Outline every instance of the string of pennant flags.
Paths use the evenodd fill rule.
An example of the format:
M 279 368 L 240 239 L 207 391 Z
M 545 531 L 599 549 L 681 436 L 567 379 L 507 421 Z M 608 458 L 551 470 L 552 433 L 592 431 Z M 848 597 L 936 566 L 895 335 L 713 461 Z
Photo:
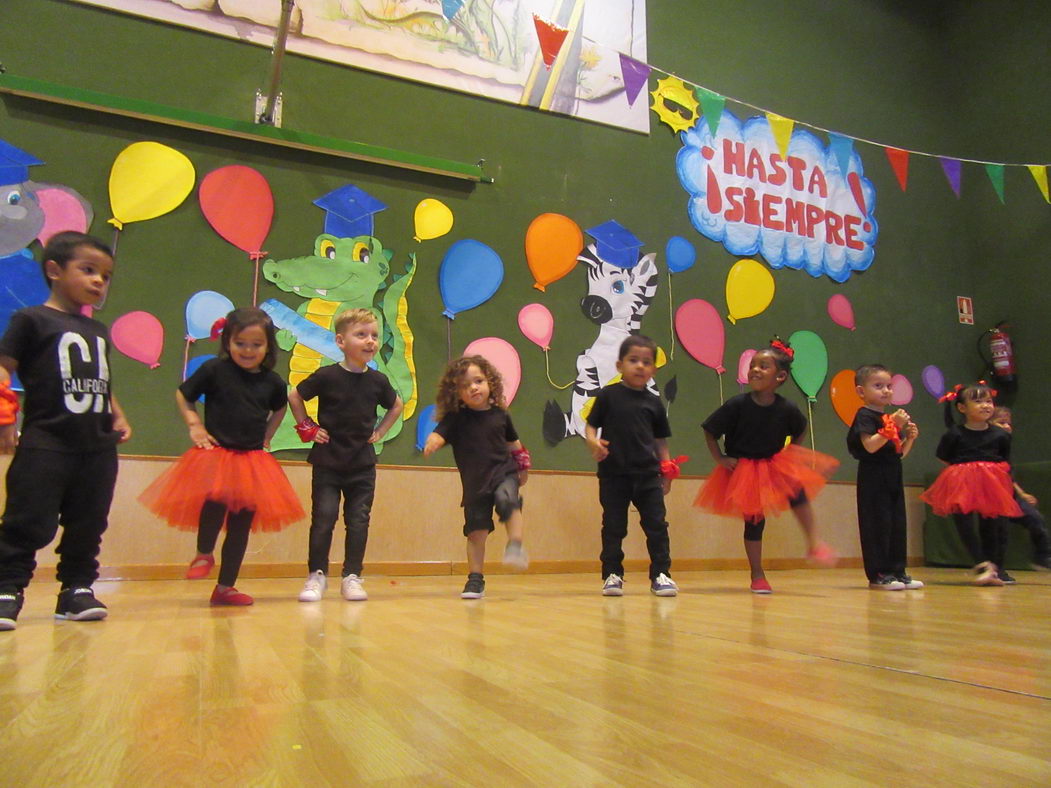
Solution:
M 626 99 L 632 107 L 654 71 L 664 75 L 653 94 L 655 104 L 651 107 L 663 121 L 677 131 L 688 128 L 694 120 L 698 103 L 714 137 L 717 131 L 725 103 L 730 101 L 765 115 L 782 155 L 786 155 L 793 128 L 798 125 L 826 134 L 833 152 L 845 173 L 855 141 L 882 148 L 902 191 L 907 191 L 910 156 L 921 156 L 938 160 L 949 184 L 958 199 L 961 195 L 962 167 L 964 163 L 982 165 L 1001 203 L 1005 204 L 1004 175 L 1006 167 L 1026 167 L 1045 201 L 1050 204 L 1048 165 L 1007 163 L 948 156 L 892 146 L 860 137 L 846 135 L 809 123 L 788 118 L 740 99 L 725 96 L 613 49 L 619 55 Z M 544 63 L 549 70 L 559 55 L 569 31 L 533 14 Z M 657 103 L 661 85 L 669 89 L 664 93 L 683 94 L 697 97 L 686 105 L 688 123 L 661 112 Z M 580 39 L 605 49 L 613 48 L 582 35 Z M 448 8 L 461 5 L 455 0 L 444 0 Z

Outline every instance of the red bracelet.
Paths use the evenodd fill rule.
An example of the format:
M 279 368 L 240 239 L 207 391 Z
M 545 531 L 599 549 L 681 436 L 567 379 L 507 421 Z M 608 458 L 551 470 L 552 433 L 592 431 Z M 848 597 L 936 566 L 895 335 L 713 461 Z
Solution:
M 902 442 L 899 429 L 889 414 L 883 414 L 883 426 L 878 430 L 876 434 L 886 439 L 894 445 L 895 451 L 899 454 L 903 453 Z
M 670 481 L 678 478 L 681 474 L 681 465 L 688 461 L 689 457 L 685 455 L 681 455 L 675 458 L 661 461 L 660 468 L 661 475 L 666 479 Z
M 511 451 L 511 455 L 516 461 L 519 471 L 525 471 L 531 469 L 531 456 L 527 449 L 523 448 Z
M 16 419 L 19 408 L 19 401 L 16 393 L 10 389 L 10 382 L 0 383 L 0 426 L 4 426 L 16 423 Z
M 310 418 L 308 416 L 295 425 L 295 429 L 299 436 L 302 442 L 310 442 L 314 440 L 320 428 L 320 426 Z

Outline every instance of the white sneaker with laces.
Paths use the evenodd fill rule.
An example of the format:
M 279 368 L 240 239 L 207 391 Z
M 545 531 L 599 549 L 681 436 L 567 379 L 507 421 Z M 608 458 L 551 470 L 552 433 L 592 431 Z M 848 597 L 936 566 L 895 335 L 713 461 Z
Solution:
M 368 596 L 367 592 L 363 588 L 363 580 L 357 575 L 351 574 L 343 578 L 341 585 L 341 594 L 344 599 L 350 601 L 362 601 L 367 600 Z
M 299 594 L 298 599 L 301 602 L 317 602 L 321 600 L 327 587 L 327 578 L 322 570 L 318 570 L 309 574 L 303 588 Z
M 677 583 L 665 574 L 661 573 L 651 581 L 651 591 L 654 595 L 664 597 L 672 597 L 677 596 L 678 590 Z
M 518 571 L 523 571 L 528 568 L 529 562 L 527 554 L 521 542 L 522 541 L 509 541 L 504 551 L 503 562 L 505 565 Z
M 605 596 L 623 596 L 623 578 L 612 572 L 605 578 L 602 593 Z

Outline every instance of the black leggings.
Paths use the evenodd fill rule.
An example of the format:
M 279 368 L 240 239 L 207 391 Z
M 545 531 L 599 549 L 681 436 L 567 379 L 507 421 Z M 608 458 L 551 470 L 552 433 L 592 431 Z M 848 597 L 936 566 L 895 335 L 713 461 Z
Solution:
M 1007 540 L 1007 523 L 1003 517 L 990 518 L 978 517 L 978 528 L 976 533 L 974 525 L 975 513 L 953 514 L 953 519 L 960 537 L 972 557 L 975 565 L 988 561 L 1003 569 L 1003 564 Z
M 233 586 L 237 579 L 247 545 L 255 510 L 245 509 L 234 512 L 228 512 L 226 505 L 218 501 L 206 500 L 200 512 L 197 545 L 198 552 L 202 554 L 211 554 L 214 550 L 220 532 L 225 520 L 227 533 L 222 547 L 221 562 L 218 583 L 224 586 Z
M 764 516 L 759 519 L 754 521 L 745 519 L 744 524 L 744 541 L 762 541 L 763 533 L 765 528 L 766 520 Z M 800 490 L 798 494 L 789 501 L 790 508 L 794 509 L 808 502 L 805 490 Z

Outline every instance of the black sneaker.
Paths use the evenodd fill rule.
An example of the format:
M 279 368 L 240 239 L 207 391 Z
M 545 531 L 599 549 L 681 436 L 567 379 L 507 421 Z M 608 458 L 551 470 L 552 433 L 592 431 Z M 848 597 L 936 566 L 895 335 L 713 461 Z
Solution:
M 58 596 L 55 614 L 55 618 L 59 619 L 79 621 L 88 621 L 104 619 L 108 613 L 106 606 L 96 599 L 90 587 L 75 587 L 61 590 Z
M 1035 557 L 1034 558 L 1031 565 L 1034 570 L 1043 571 L 1051 571 L 1051 555 L 1044 555 Z
M 924 583 L 911 577 L 910 575 L 906 574 L 895 575 L 895 578 L 898 582 L 902 583 L 905 589 L 908 590 L 920 589 L 924 587 Z
M 22 591 L 6 592 L 0 593 L 0 631 L 7 631 L 15 629 L 18 615 L 23 605 L 24 595 Z
M 869 583 L 869 588 L 873 590 L 888 591 L 899 591 L 905 588 L 905 584 L 893 576 L 888 574 L 878 574 L 875 579 Z
M 466 599 L 478 599 L 484 597 L 485 582 L 484 577 L 481 573 L 469 573 L 467 581 L 461 594 L 461 598 Z
M 1015 584 L 1017 583 L 1016 579 L 1011 576 L 1005 569 L 999 569 L 998 572 L 998 576 L 1001 581 L 1005 584 Z

